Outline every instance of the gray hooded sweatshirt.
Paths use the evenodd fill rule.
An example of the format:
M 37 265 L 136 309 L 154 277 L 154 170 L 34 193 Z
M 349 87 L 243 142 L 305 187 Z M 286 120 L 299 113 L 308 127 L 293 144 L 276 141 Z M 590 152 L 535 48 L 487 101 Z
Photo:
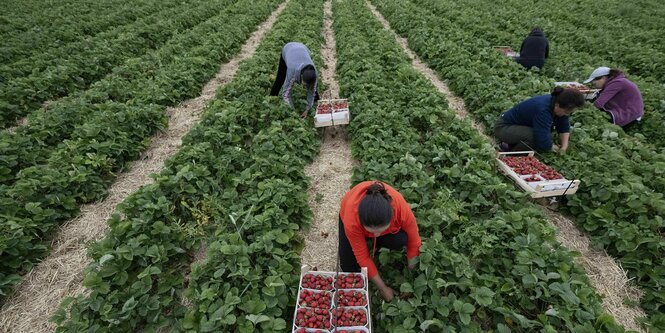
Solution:
M 282 87 L 282 94 L 284 101 L 292 107 L 293 105 L 291 101 L 291 91 L 294 85 L 295 84 L 301 84 L 301 71 L 305 66 L 310 65 L 315 66 L 310 56 L 310 53 L 308 49 L 304 44 L 297 42 L 289 42 L 283 48 L 282 55 L 287 67 L 286 79 Z M 307 107 L 308 109 L 312 107 L 314 102 L 315 94 L 317 87 L 318 80 L 312 85 L 307 87 Z

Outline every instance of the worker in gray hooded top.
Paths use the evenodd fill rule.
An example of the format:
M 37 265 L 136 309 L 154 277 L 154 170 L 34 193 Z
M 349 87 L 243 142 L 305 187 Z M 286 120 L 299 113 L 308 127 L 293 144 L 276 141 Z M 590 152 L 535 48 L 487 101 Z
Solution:
M 307 87 L 307 105 L 301 117 L 305 118 L 314 104 L 318 101 L 319 97 L 317 89 L 317 70 L 310 56 L 310 52 L 304 44 L 297 42 L 289 42 L 283 48 L 281 53 L 277 75 L 271 90 L 271 96 L 276 96 L 281 95 L 285 102 L 291 107 L 293 107 L 291 100 L 291 92 L 294 85 L 299 83 Z

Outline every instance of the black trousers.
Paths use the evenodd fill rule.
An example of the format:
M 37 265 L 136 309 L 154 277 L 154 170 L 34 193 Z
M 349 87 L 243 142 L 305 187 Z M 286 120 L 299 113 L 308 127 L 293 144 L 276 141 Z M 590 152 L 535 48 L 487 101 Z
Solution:
M 286 78 L 287 66 L 281 54 L 280 57 L 276 78 L 271 89 L 270 96 L 278 96 Z M 319 99 L 318 89 L 315 93 L 314 104 L 316 104 Z
M 633 120 L 633 121 L 623 126 L 622 127 L 623 130 L 626 131 L 635 126 L 639 124 L 640 124 L 640 120 Z M 609 115 L 610 118 L 608 119 L 610 123 L 615 124 L 614 119 L 614 117 L 612 113 L 606 110 L 601 108 L 600 110 L 605 113 Z
M 494 132 L 495 136 L 499 141 L 507 143 L 509 146 L 509 151 L 519 151 L 532 150 L 535 145 L 533 134 L 533 128 L 526 126 L 508 124 L 500 118 L 497 122 L 494 128 Z
M 360 267 L 353 252 L 351 245 L 345 233 L 341 216 L 339 219 L 339 253 L 341 270 L 345 272 L 360 272 Z M 385 235 L 376 238 L 377 248 L 387 248 L 391 250 L 397 250 L 407 247 L 408 236 L 402 229 L 398 233 Z M 370 253 L 373 251 L 370 248 Z
M 281 54 L 280 57 L 278 69 L 275 81 L 273 84 L 270 95 L 273 96 L 278 96 L 286 78 L 287 66 Z
M 540 59 L 522 58 L 517 58 L 516 61 L 528 70 L 532 67 L 536 67 L 540 69 L 544 68 L 545 61 L 544 59 Z

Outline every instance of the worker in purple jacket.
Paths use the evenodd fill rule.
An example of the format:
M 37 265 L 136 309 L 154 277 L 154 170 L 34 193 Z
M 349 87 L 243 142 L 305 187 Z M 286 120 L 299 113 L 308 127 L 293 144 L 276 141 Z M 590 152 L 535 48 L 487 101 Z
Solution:
M 291 107 L 294 107 L 291 98 L 291 92 L 294 85 L 301 84 L 305 86 L 307 90 L 307 105 L 301 117 L 306 117 L 314 104 L 318 101 L 319 97 L 317 89 L 317 71 L 311 58 L 309 50 L 304 44 L 297 42 L 289 42 L 283 48 L 281 53 L 277 75 L 271 90 L 271 96 L 278 96 L 280 93 L 285 102 Z
M 595 98 L 593 103 L 596 107 L 610 115 L 612 123 L 620 126 L 625 129 L 641 121 L 644 111 L 644 103 L 640 92 L 637 86 L 632 82 L 625 78 L 624 73 L 620 70 L 607 67 L 599 67 L 593 71 L 589 78 L 584 83 L 592 83 L 594 87 L 601 90 Z
M 585 101 L 584 96 L 576 89 L 565 89 L 561 87 L 556 87 L 551 94 L 536 96 L 521 102 L 500 116 L 494 127 L 494 134 L 500 143 L 500 151 L 526 151 L 535 150 L 540 152 L 551 151 L 564 153 L 568 148 L 570 133 L 570 124 L 569 117 L 576 109 L 584 105 Z M 559 135 L 560 146 L 554 144 L 551 133 L 554 127 Z

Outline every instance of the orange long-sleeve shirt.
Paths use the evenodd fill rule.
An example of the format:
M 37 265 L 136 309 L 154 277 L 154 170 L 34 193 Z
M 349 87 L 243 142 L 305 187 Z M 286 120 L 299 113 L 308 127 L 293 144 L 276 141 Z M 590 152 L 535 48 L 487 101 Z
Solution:
M 342 219 L 345 233 L 351 245 L 353 252 L 360 267 L 368 267 L 368 278 L 372 278 L 379 273 L 371 257 L 366 242 L 366 238 L 376 238 L 373 234 L 369 232 L 361 225 L 358 214 L 358 207 L 366 192 L 367 188 L 376 181 L 366 181 L 357 185 L 347 192 L 342 200 L 341 204 L 340 215 Z M 408 237 L 407 248 L 407 260 L 419 255 L 419 251 L 421 244 L 421 239 L 419 235 L 415 217 L 410 207 L 401 194 L 389 185 L 383 183 L 388 193 L 392 198 L 391 203 L 393 210 L 393 216 L 389 228 L 379 235 L 395 234 L 402 230 L 404 230 Z

